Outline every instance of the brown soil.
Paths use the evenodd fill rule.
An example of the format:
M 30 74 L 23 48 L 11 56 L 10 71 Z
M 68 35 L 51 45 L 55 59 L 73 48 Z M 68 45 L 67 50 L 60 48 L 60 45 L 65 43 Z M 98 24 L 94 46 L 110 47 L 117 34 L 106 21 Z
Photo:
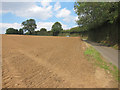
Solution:
M 2 87 L 5 88 L 115 88 L 117 87 L 117 83 L 110 74 L 106 73 L 103 69 L 97 68 L 96 68 L 85 58 L 84 53 L 83 53 L 86 46 L 80 39 L 79 37 L 56 37 L 48 36 L 50 37 L 44 36 L 31 36 L 25 35 L 27 36 L 21 35 L 2 35 Z

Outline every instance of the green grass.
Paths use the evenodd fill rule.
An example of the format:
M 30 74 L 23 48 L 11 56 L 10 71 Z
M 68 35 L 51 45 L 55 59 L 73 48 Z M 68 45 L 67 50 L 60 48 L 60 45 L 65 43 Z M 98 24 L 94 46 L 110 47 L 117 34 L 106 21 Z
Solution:
M 110 44 L 110 41 L 109 43 L 106 41 L 101 41 L 98 43 L 102 44 L 100 45 L 109 46 L 117 50 L 120 49 L 118 47 L 118 43 L 114 44 Z
M 85 39 L 88 40 L 88 36 L 81 36 L 80 35 L 81 39 Z
M 97 66 L 104 69 L 105 71 L 109 71 L 113 76 L 113 78 L 114 76 L 116 80 L 119 81 L 120 81 L 120 77 L 118 77 L 118 68 L 114 65 L 112 63 L 108 63 L 105 61 L 103 59 L 100 53 L 94 49 L 94 48 L 90 46 L 90 47 L 86 49 L 84 53 L 88 60 L 90 61 Z
M 118 50 L 118 44 L 114 44 L 116 45 L 112 46 L 114 49 Z

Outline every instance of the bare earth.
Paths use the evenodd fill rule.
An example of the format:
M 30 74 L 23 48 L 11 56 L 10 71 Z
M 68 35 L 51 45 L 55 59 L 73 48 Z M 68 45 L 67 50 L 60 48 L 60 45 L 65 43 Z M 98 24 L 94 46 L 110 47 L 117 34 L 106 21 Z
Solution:
M 81 41 L 79 37 L 56 37 L 48 36 L 50 37 L 44 36 L 39 36 L 9 35 L 2 35 L 2 83 L 2 87 L 5 88 L 117 88 L 118 86 L 117 82 L 116 82 L 110 74 L 106 73 L 103 69 L 97 68 L 94 67 L 86 58 L 83 53 L 86 47 L 84 43 Z

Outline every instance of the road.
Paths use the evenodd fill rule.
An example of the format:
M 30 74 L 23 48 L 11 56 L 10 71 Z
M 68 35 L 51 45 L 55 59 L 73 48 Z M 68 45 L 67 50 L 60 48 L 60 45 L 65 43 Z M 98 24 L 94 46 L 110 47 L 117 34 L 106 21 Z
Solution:
M 84 51 L 86 47 L 85 42 L 81 41 L 79 37 L 61 37 L 43 36 L 39 36 L 19 35 L 2 35 L 2 87 L 5 88 L 114 88 L 119 87 L 117 83 L 111 75 L 110 73 L 107 73 L 102 69 L 98 67 L 94 67 L 94 65 L 90 63 L 84 55 Z
M 120 51 L 116 50 L 111 47 L 104 46 L 99 44 L 99 43 L 92 42 L 90 41 L 86 41 L 85 39 L 86 42 L 90 44 L 99 52 L 100 52 L 103 57 L 104 57 L 107 62 L 110 62 L 118 67 L 119 64 L 120 66 L 120 62 L 118 62 L 118 56 L 120 56 Z M 120 67 L 119 68 L 120 70 Z

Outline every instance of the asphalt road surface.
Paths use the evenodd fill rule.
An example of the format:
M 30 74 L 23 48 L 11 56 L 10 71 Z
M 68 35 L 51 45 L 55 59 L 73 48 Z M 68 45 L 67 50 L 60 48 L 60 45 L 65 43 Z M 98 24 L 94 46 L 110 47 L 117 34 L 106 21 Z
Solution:
M 89 41 L 85 41 L 88 43 L 92 45 L 97 51 L 101 53 L 101 55 L 105 58 L 107 62 L 110 62 L 118 67 L 119 66 L 120 66 L 120 62 L 118 62 L 118 58 L 120 55 L 120 51 L 118 50 L 113 49 L 113 48 L 101 45 L 98 43 L 93 42 Z M 120 69 L 120 67 L 118 68 Z

